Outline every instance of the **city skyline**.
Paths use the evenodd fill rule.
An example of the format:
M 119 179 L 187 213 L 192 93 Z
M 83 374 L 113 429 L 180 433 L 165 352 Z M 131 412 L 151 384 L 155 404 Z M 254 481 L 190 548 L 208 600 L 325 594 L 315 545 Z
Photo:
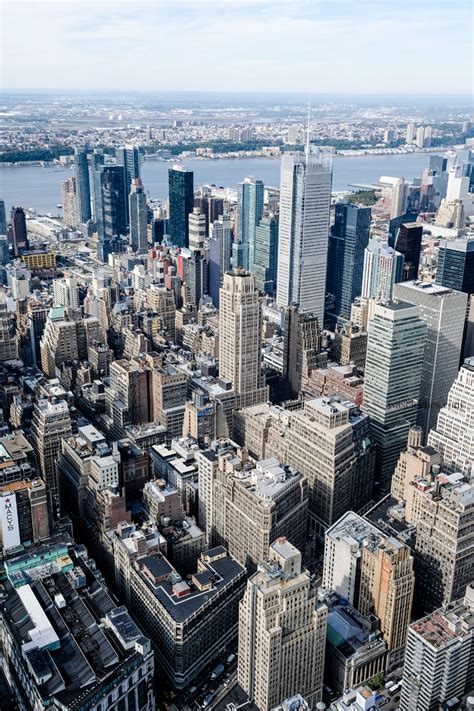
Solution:
M 215 4 L 182 0 L 172 6 L 165 4 L 156 9 L 148 1 L 114 3 L 114 14 L 112 19 L 107 1 L 99 7 L 89 2 L 6 2 L 3 6 L 3 55 L 10 61 L 4 62 L 3 77 L 4 89 L 22 88 L 150 90 L 210 90 L 206 71 L 196 80 L 190 76 L 190 67 L 201 66 L 212 70 L 212 85 L 215 90 L 227 90 L 230 82 L 235 91 L 259 92 L 268 88 L 268 76 L 278 76 L 278 91 L 310 93 L 332 92 L 351 93 L 388 93 L 394 90 L 416 95 L 422 89 L 425 94 L 468 94 L 471 88 L 470 53 L 470 7 L 463 1 L 429 3 L 429 32 L 424 32 L 427 26 L 426 6 L 402 2 L 382 7 L 371 0 L 358 4 L 358 13 L 347 0 L 316 2 L 279 0 L 276 4 L 267 0 L 237 0 L 225 4 L 225 15 L 215 11 Z M 397 52 L 386 51 L 395 36 Z M 438 51 L 440 43 L 449 48 L 449 53 Z M 175 52 L 177 35 L 183 52 Z M 13 26 L 22 28 L 21 33 L 7 31 Z M 67 64 L 67 72 L 58 60 L 62 56 Z M 36 59 L 33 67 L 29 59 L 33 54 Z M 426 59 L 421 65 L 418 60 L 421 55 Z M 364 44 L 358 42 L 363 32 Z M 141 63 L 142 72 L 135 71 Z

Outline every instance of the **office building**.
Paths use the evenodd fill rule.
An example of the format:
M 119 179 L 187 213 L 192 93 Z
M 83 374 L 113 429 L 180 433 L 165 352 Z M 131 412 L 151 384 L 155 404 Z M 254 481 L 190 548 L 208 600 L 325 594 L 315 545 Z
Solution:
M 255 256 L 255 232 L 262 216 L 264 203 L 264 185 L 262 181 L 251 178 L 247 178 L 238 185 L 237 218 L 236 242 L 240 245 L 240 252 L 242 259 L 233 263 L 233 267 L 239 267 L 252 272 Z
M 474 293 L 474 239 L 458 239 L 454 240 L 441 240 L 438 252 L 438 262 L 436 276 L 436 283 L 446 287 L 470 294 Z
M 57 461 L 62 439 L 72 436 L 71 420 L 67 401 L 53 398 L 51 400 L 43 399 L 38 400 L 33 409 L 30 440 L 35 451 L 39 466 L 41 477 L 57 499 L 58 492 L 57 469 Z
M 252 270 L 255 280 L 256 289 L 272 296 L 276 292 L 278 259 L 278 238 L 279 222 L 278 215 L 270 213 L 263 216 L 255 229 L 255 244 L 253 265 Z
M 213 484 L 211 544 L 216 545 L 224 545 L 234 557 L 251 571 L 266 558 L 270 542 L 279 536 L 285 536 L 295 545 L 303 549 L 306 535 L 308 504 L 308 485 L 306 479 L 294 469 L 272 458 L 257 462 L 244 460 L 242 454 L 224 451 L 219 453 L 219 463 Z
M 429 282 L 410 281 L 396 284 L 394 288 L 394 299 L 420 306 L 420 315 L 427 326 L 423 367 L 419 401 L 418 424 L 426 435 L 436 426 L 439 411 L 446 403 L 449 391 L 457 375 L 462 346 L 463 333 L 467 303 L 467 295 Z
M 7 222 L 6 218 L 5 201 L 2 199 L 0 199 L 0 235 L 7 235 Z
M 344 323 L 342 327 L 337 328 L 334 335 L 333 350 L 336 358 L 341 366 L 348 366 L 354 363 L 359 371 L 363 372 L 365 367 L 367 348 L 368 334 L 366 330 L 349 321 Z
M 369 235 L 371 219 L 371 208 L 339 203 L 335 207 L 335 218 L 329 238 L 326 289 L 334 298 L 333 312 L 331 316 L 331 321 L 334 325 L 338 315 L 346 319 L 350 318 L 351 306 L 355 298 L 361 294 L 365 250 L 369 243 Z
M 294 305 L 285 309 L 283 365 L 283 377 L 288 381 L 292 397 L 297 398 L 305 388 L 311 373 L 318 366 L 317 357 L 322 349 L 321 330 L 317 316 L 311 313 L 301 313 Z
M 52 519 L 49 504 L 49 495 L 45 483 L 40 479 L 33 479 L 27 480 L 24 479 L 0 485 L 0 508 L 2 512 L 0 530 L 1 544 L 4 555 L 21 545 L 26 547 L 49 538 L 52 527 Z
M 137 558 L 124 574 L 130 575 L 130 606 L 135 616 L 151 639 L 157 660 L 174 687 L 180 689 L 186 687 L 217 657 L 224 654 L 234 642 L 237 635 L 238 617 L 238 604 L 245 588 L 246 570 L 220 546 L 201 554 L 197 562 L 197 570 L 185 581 L 161 553 L 145 554 Z M 115 565 L 120 566 L 122 560 L 115 558 Z
M 75 148 L 74 155 L 74 161 L 76 176 L 77 206 L 77 216 L 79 224 L 86 224 L 91 218 L 91 197 L 89 173 L 89 167 L 86 149 Z
M 193 208 L 193 212 L 189 216 L 189 254 L 183 254 L 183 276 L 185 295 L 185 304 L 191 304 L 197 307 L 200 303 L 202 298 L 208 293 L 208 264 L 204 248 L 204 243 L 206 236 L 206 219 L 205 215 L 201 213 L 200 208 Z
M 363 615 L 374 614 L 380 621 L 380 628 L 389 650 L 389 666 L 393 667 L 399 664 L 403 659 L 406 636 L 411 614 L 415 580 L 413 568 L 413 557 L 409 548 L 394 537 L 384 535 L 373 525 L 350 510 L 326 532 L 324 556 L 323 579 L 323 587 L 328 590 L 332 590 L 344 598 Z
M 11 222 L 13 245 L 13 256 L 18 258 L 21 250 L 29 250 L 29 246 L 26 219 L 24 209 L 20 207 L 12 207 L 11 212 Z
M 0 267 L 5 265 L 9 263 L 10 259 L 10 248 L 8 240 L 8 236 L 0 234 Z
M 336 592 L 319 587 L 318 598 L 328 607 L 325 671 L 325 680 L 328 687 L 340 693 L 368 682 L 376 675 L 385 673 L 388 661 L 387 644 L 379 628 L 380 623 L 377 617 L 372 613 L 363 615 L 354 608 L 343 596 L 339 596 Z
M 128 203 L 125 188 L 124 167 L 117 165 L 108 165 L 102 167 L 100 171 L 102 212 L 102 218 L 103 232 L 99 233 L 98 258 L 105 263 L 114 249 L 114 245 L 119 237 L 127 234 L 127 207 Z
M 402 302 L 385 305 L 376 305 L 373 318 L 369 325 L 365 374 L 363 410 L 370 416 L 372 438 L 376 445 L 375 489 L 378 494 L 384 495 L 390 491 L 390 482 L 397 463 L 400 452 L 405 448 L 409 429 L 417 421 L 424 356 L 426 333 L 426 324 L 420 317 L 420 307 Z
M 474 687 L 474 588 L 471 584 L 466 590 L 464 597 L 411 624 L 408 630 L 400 706 L 401 711 L 429 711 L 440 708 L 450 708 L 446 703 L 456 698 L 460 701 L 466 694 L 471 694 Z
M 102 196 L 101 174 L 101 170 L 105 163 L 105 156 L 102 149 L 95 149 L 90 156 L 89 182 L 92 200 L 92 214 L 96 231 L 99 236 L 103 235 L 103 219 Z
M 6 573 L 1 601 L 0 633 L 3 655 L 3 673 L 19 707 L 28 710 L 51 708 L 67 711 L 110 709 L 122 709 L 126 711 L 153 711 L 155 704 L 153 687 L 154 675 L 154 659 L 150 643 L 131 619 L 125 607 L 117 607 L 100 577 L 93 561 L 88 559 L 84 548 L 70 543 L 70 539 L 56 539 L 52 542 L 36 546 L 23 555 L 8 560 L 5 565 Z
M 219 327 L 219 378 L 231 381 L 241 408 L 267 400 L 268 390 L 264 383 L 261 365 L 262 314 L 259 294 L 255 288 L 254 279 L 250 273 L 242 270 L 232 270 L 224 275 L 223 285 L 220 292 Z
M 76 188 L 76 178 L 72 176 L 65 181 L 61 183 L 61 202 L 63 214 L 63 220 L 66 225 L 71 228 L 75 228 L 78 224 L 78 198 Z
M 198 469 L 198 483 L 199 489 L 198 512 L 198 524 L 205 533 L 209 545 L 213 537 L 214 525 L 213 518 L 215 511 L 213 496 L 215 488 L 215 481 L 219 467 L 219 455 L 225 452 L 233 453 L 237 451 L 237 444 L 226 438 L 221 438 L 213 441 L 208 448 L 196 452 L 196 461 Z
M 446 405 L 439 410 L 438 420 L 435 428 L 428 434 L 428 444 L 434 448 L 442 454 L 444 467 L 453 472 L 461 472 L 473 479 L 474 472 L 474 358 L 468 358 L 461 367 L 455 380 L 449 392 Z
M 67 361 L 71 361 L 77 359 L 79 355 L 78 346 L 76 322 L 66 320 L 65 308 L 61 306 L 55 306 L 49 310 L 40 343 L 41 368 L 47 377 L 51 378 L 56 377 L 56 367 Z
M 394 284 L 403 280 L 403 267 L 404 259 L 402 254 L 394 250 L 387 244 L 381 243 L 372 238 L 365 250 L 364 257 L 362 288 L 362 295 L 363 299 L 367 299 L 374 298 L 383 303 L 391 302 Z
M 55 279 L 53 282 L 53 305 L 62 307 L 69 310 L 74 311 L 79 308 L 79 291 L 76 277 L 72 275 L 67 275 L 61 279 Z
M 166 428 L 168 441 L 176 437 L 182 437 L 185 407 L 185 403 L 187 398 L 187 378 L 185 374 L 171 365 L 165 365 L 161 367 L 155 367 L 152 374 L 153 392 L 153 420 Z
M 397 231 L 392 232 L 389 238 L 389 246 L 399 253 L 403 255 L 403 278 L 397 281 L 417 280 L 418 276 L 421 248 L 423 229 L 422 225 L 414 222 L 402 222 Z
M 140 154 L 139 147 L 129 146 L 116 149 L 115 153 L 117 165 L 123 166 L 124 170 L 125 188 L 127 198 L 131 191 L 133 181 L 141 179 Z
M 118 437 L 126 436 L 125 430 L 130 426 L 144 424 L 153 421 L 152 371 L 140 360 L 135 358 L 130 360 L 120 359 L 110 363 L 110 385 L 106 391 L 106 412 L 112 418 L 114 434 Z
M 189 215 L 193 212 L 194 202 L 193 172 L 181 166 L 176 165 L 168 171 L 169 183 L 169 236 L 172 244 L 181 247 L 188 247 L 189 243 Z
M 4 362 L 10 360 L 14 360 L 18 357 L 17 342 L 14 336 L 14 321 L 10 318 L 7 306 L 7 302 L 5 294 L 2 288 L 0 291 L 0 362 Z
M 267 554 L 254 575 L 249 579 L 239 612 L 239 637 L 238 680 L 240 685 L 261 711 L 270 711 L 287 698 L 299 692 L 308 700 L 311 709 L 322 697 L 327 608 L 324 604 L 319 604 L 308 573 L 302 566 L 301 552 L 282 536 L 269 545 Z
M 211 224 L 211 237 L 209 241 L 208 254 L 208 290 L 215 307 L 219 309 L 219 291 L 222 285 L 224 273 L 231 269 L 232 239 L 232 227 L 230 217 L 227 213 Z
M 306 154 L 286 154 L 282 157 L 280 198 L 277 292 L 277 304 L 283 307 L 298 303 L 301 311 L 314 312 L 322 325 L 324 316 L 325 291 L 332 173 L 331 156 L 327 154 L 306 152 Z
M 132 181 L 128 198 L 129 208 L 130 238 L 130 243 L 133 251 L 140 253 L 146 253 L 148 246 L 147 206 L 147 201 L 142 182 L 138 177 Z
M 394 184 L 392 188 L 392 194 L 391 205 L 390 218 L 393 219 L 406 213 L 406 209 L 409 184 L 403 178 L 399 178 Z
M 331 366 L 324 368 L 318 368 L 313 370 L 305 388 L 304 393 L 307 397 L 326 397 L 337 396 L 342 397 L 352 402 L 357 406 L 361 406 L 363 399 L 363 378 L 358 375 L 358 367 L 354 364 L 347 364 L 349 365 Z
M 264 459 L 272 456 L 298 470 L 309 482 L 309 526 L 312 533 L 322 539 L 327 528 L 351 508 L 359 510 L 367 506 L 371 500 L 374 470 L 374 451 L 369 432 L 369 419 L 353 403 L 335 397 L 306 400 L 303 409 L 289 410 L 276 406 L 261 405 L 234 413 L 234 438 L 238 443 L 247 447 L 252 456 Z

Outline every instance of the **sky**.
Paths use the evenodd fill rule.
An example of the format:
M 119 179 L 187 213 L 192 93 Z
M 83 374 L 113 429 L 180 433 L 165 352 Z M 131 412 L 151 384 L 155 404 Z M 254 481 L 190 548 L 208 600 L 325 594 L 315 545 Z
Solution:
M 472 92 L 472 3 L 468 0 L 215 0 L 58 0 L 0 0 L 0 83 L 4 89 L 145 90 L 334 93 L 466 94 Z

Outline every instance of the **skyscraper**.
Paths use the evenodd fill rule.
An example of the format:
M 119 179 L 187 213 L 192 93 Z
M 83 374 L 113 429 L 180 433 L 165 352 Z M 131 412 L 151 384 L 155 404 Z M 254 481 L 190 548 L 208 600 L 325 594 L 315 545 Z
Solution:
M 406 136 L 405 141 L 407 145 L 411 145 L 413 142 L 415 135 L 415 126 L 413 122 L 409 122 L 407 125 L 406 130 Z
M 194 204 L 193 172 L 181 166 L 175 166 L 168 171 L 169 183 L 169 235 L 172 243 L 177 246 L 182 247 L 188 247 L 189 241 L 189 224 L 188 219 L 193 210 Z
M 141 253 L 146 253 L 148 244 L 147 221 L 147 201 L 142 182 L 140 178 L 132 179 L 130 194 L 128 199 L 129 203 L 130 242 L 133 251 Z
M 277 291 L 277 302 L 279 306 L 299 305 L 300 310 L 314 312 L 322 325 L 324 316 L 325 289 L 332 173 L 331 157 L 327 154 L 306 152 L 306 154 L 285 154 L 282 159 L 281 175 Z
M 6 235 L 7 233 L 7 223 L 6 219 L 5 202 L 3 199 L 0 199 L 0 235 Z
M 403 276 L 403 255 L 391 248 L 385 243 L 379 243 L 373 238 L 365 249 L 364 256 L 362 287 L 362 297 L 365 299 L 370 298 L 374 298 L 383 302 L 391 301 L 394 284 L 402 280 Z
M 115 153 L 117 165 L 123 166 L 124 171 L 125 191 L 126 208 L 128 221 L 130 218 L 130 206 L 128 197 L 130 194 L 132 187 L 132 182 L 135 180 L 140 179 L 141 175 L 140 166 L 140 153 L 138 148 L 133 146 L 128 146 L 116 149 Z
M 70 227 L 76 227 L 78 223 L 78 206 L 77 183 L 76 177 L 72 176 L 62 183 L 61 184 L 61 201 L 63 213 L 63 220 L 66 225 Z
M 289 383 L 292 397 L 299 397 L 306 385 L 312 370 L 317 367 L 317 356 L 322 351 L 321 329 L 316 316 L 310 313 L 302 313 L 294 306 L 290 306 L 285 311 L 284 345 L 283 360 L 283 376 Z
M 219 309 L 219 290 L 222 285 L 224 273 L 231 268 L 232 238 L 232 227 L 229 213 L 220 217 L 211 224 L 211 238 L 209 242 L 209 294 L 212 298 L 215 306 Z
M 263 213 L 264 197 L 264 186 L 263 181 L 248 177 L 239 184 L 238 191 L 237 216 L 237 232 L 236 241 L 241 245 L 242 263 L 234 264 L 235 267 L 241 267 L 252 272 L 255 254 L 255 231 Z
M 462 472 L 473 479 L 474 475 L 474 358 L 467 358 L 460 370 L 449 392 L 446 405 L 440 410 L 436 426 L 429 434 L 427 443 L 442 454 L 444 467 L 453 472 Z
M 239 650 L 238 679 L 241 686 L 261 711 L 270 711 L 287 698 L 299 692 L 308 700 L 310 708 L 314 708 L 322 696 L 325 645 L 326 641 L 327 607 L 318 603 L 308 571 L 303 568 L 300 551 L 282 537 L 270 545 L 268 557 L 249 580 L 239 611 Z
M 409 548 L 395 538 L 383 534 L 369 522 L 350 510 L 327 531 L 325 541 L 323 577 L 323 587 L 334 591 L 342 596 L 362 614 L 374 614 L 380 619 L 380 627 L 388 646 L 390 657 L 389 665 L 393 667 L 402 661 L 407 630 L 411 615 L 415 578 L 413 570 L 413 557 Z
M 437 610 L 429 615 L 412 623 L 408 630 L 400 707 L 400 711 L 432 711 L 432 709 L 444 708 L 446 702 L 456 697 L 460 699 L 472 692 L 474 685 L 474 586 L 469 585 L 463 599 Z
M 113 242 L 119 237 L 127 234 L 127 202 L 125 193 L 124 170 L 122 166 L 114 165 L 109 166 L 104 166 L 100 169 L 102 197 L 101 198 L 102 206 L 103 234 L 99 235 L 98 256 L 101 261 L 107 261 L 108 256 L 113 250 Z
M 422 225 L 414 222 L 405 222 L 400 225 L 398 232 L 396 232 L 394 242 L 392 236 L 389 237 L 389 246 L 404 256 L 403 274 L 403 281 L 418 279 L 418 274 L 420 258 L 423 229 Z
M 12 207 L 11 212 L 11 221 L 13 236 L 13 256 L 18 257 L 21 249 L 26 250 L 30 249 L 29 248 L 25 213 L 22 207 Z
M 439 411 L 446 403 L 450 389 L 457 375 L 461 351 L 467 301 L 467 295 L 429 282 L 410 282 L 397 283 L 394 288 L 394 299 L 420 306 L 420 315 L 427 325 L 427 329 L 418 416 L 418 424 L 423 430 L 425 437 L 436 424 Z
M 72 436 L 71 420 L 68 406 L 66 401 L 53 398 L 51 400 L 41 399 L 36 403 L 33 412 L 31 431 L 31 443 L 35 450 L 38 460 L 42 479 L 43 479 L 56 498 L 58 494 L 57 470 L 56 466 L 62 439 Z
M 80 224 L 86 224 L 91 218 L 91 196 L 89 174 L 89 168 L 86 148 L 82 149 L 76 148 L 74 154 L 74 160 L 76 175 L 77 207 L 77 216 Z
M 390 218 L 393 219 L 405 213 L 407 201 L 408 189 L 408 184 L 403 178 L 399 178 L 392 188 L 392 198 Z
M 102 196 L 101 173 L 101 169 L 105 162 L 105 157 L 101 149 L 94 149 L 94 150 L 90 157 L 90 169 L 89 176 L 90 180 L 89 184 L 92 192 L 92 212 L 94 221 L 99 238 L 103 236 L 103 219 Z
M 444 240 L 440 242 L 438 254 L 438 263 L 436 275 L 436 283 L 446 287 L 470 294 L 474 293 L 474 239 L 457 239 L 455 240 Z
M 364 258 L 364 251 L 369 243 L 369 236 L 371 217 L 371 208 L 340 203 L 335 206 L 335 220 L 329 238 L 326 291 L 334 295 L 334 308 L 331 320 L 334 324 L 336 316 L 341 316 L 346 319 L 350 318 L 351 306 L 355 298 L 362 294 L 362 285 Z
M 419 307 L 402 302 L 385 305 L 376 305 L 373 318 L 369 325 L 365 377 L 363 410 L 370 416 L 372 436 L 376 445 L 375 490 L 379 495 L 386 495 L 390 490 L 390 482 L 401 451 L 405 448 L 410 427 L 416 423 L 423 364 L 426 333 L 426 326 L 420 317 Z
M 263 215 L 259 223 L 255 229 L 255 240 L 254 259 L 252 268 L 252 272 L 255 278 L 256 288 L 265 293 L 272 294 L 276 291 L 277 277 L 278 253 L 278 228 L 279 222 L 278 215 L 271 213 L 267 215 Z
M 264 383 L 261 366 L 262 362 L 261 346 L 262 332 L 262 313 L 259 295 L 255 288 L 254 279 L 250 273 L 243 270 L 232 270 L 224 275 L 223 285 L 220 291 L 219 330 L 219 373 L 220 377 L 231 381 L 239 401 L 239 406 L 244 407 L 267 400 L 268 390 Z

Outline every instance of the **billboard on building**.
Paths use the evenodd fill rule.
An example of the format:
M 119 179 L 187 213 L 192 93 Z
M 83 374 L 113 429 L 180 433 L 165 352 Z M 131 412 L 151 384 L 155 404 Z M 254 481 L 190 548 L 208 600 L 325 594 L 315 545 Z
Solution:
M 0 495 L 0 518 L 2 530 L 2 536 L 4 551 L 9 549 L 21 545 L 16 498 L 15 494 L 5 492 Z

